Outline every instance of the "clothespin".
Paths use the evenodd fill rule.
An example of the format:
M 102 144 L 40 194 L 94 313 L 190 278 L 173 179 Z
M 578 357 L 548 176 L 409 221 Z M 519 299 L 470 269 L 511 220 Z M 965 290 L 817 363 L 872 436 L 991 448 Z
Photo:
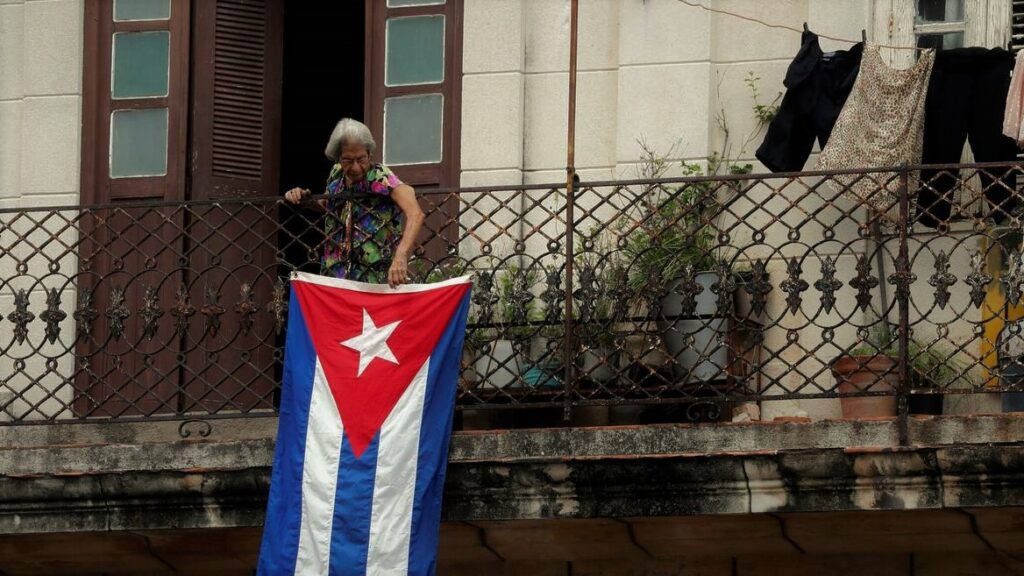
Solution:
M 804 33 L 809 32 L 809 30 L 807 22 L 804 22 L 803 25 L 803 31 L 806 32 Z
M 866 30 L 864 29 L 862 29 L 862 42 L 866 44 L 867 40 L 866 34 Z

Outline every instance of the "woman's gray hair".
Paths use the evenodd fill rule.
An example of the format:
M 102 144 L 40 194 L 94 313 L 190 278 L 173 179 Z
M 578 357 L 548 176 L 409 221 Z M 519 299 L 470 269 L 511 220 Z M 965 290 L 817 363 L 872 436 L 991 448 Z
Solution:
M 336 125 L 332 132 L 324 153 L 330 161 L 338 161 L 343 146 L 354 144 L 363 145 L 368 155 L 372 155 L 376 148 L 376 143 L 368 127 L 361 122 L 350 118 L 343 118 Z

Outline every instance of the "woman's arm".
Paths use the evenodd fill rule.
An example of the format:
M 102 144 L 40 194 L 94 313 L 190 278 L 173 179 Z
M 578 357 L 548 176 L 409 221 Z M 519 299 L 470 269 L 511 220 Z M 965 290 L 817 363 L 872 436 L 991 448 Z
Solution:
M 284 196 L 287 201 L 293 204 L 298 204 L 302 203 L 304 199 L 311 195 L 311 190 L 297 187 L 285 192 Z M 315 207 L 322 211 L 326 209 L 326 199 L 321 198 L 312 204 L 311 207 Z
M 416 247 L 418 238 L 425 216 L 415 196 L 414 188 L 406 184 L 402 184 L 391 191 L 390 197 L 404 214 L 404 222 L 401 239 L 396 249 L 388 275 L 388 284 L 392 287 L 408 282 L 408 258 Z

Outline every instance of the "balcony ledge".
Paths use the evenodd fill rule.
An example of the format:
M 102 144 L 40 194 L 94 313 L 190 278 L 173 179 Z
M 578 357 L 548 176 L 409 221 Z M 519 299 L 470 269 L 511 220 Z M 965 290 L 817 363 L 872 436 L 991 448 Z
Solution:
M 447 521 L 481 522 L 519 520 L 655 517 L 790 512 L 965 509 L 1024 505 L 1024 417 L 1015 414 L 911 418 L 909 446 L 897 446 L 896 420 L 632 426 L 460 432 L 453 436 L 444 515 Z M 276 427 L 275 418 L 212 420 L 209 436 L 181 438 L 173 422 L 79 424 L 6 427 L 0 432 L 0 534 L 182 528 L 219 528 L 259 526 L 262 522 Z

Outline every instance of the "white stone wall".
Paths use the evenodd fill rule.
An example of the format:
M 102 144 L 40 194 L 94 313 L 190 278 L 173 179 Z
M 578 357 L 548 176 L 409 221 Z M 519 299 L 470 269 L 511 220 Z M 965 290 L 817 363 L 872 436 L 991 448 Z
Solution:
M 83 0 L 0 0 L 0 209 L 74 204 L 79 200 L 83 48 Z M 3 367 L 6 389 L 0 389 L 0 406 L 6 406 L 12 397 L 11 390 L 25 390 L 38 378 L 54 392 L 50 399 L 38 385 L 8 408 L 11 412 L 36 418 L 59 411 L 61 404 L 70 401 L 70 380 L 74 367 L 71 356 L 65 354 L 55 367 L 48 367 L 37 352 L 54 357 L 69 349 L 74 339 L 73 320 L 69 316 L 62 324 L 62 339 L 54 344 L 44 343 L 43 324 L 37 317 L 46 307 L 46 288 L 59 289 L 64 312 L 74 308 L 73 276 L 78 266 L 73 254 L 66 251 L 78 238 L 68 230 L 60 234 L 61 243 L 43 242 L 67 223 L 63 218 L 35 219 L 30 211 L 27 217 L 16 218 L 11 214 L 0 214 L 0 218 L 7 226 L 0 233 L 0 270 L 5 270 L 5 282 L 0 289 L 0 312 L 4 317 L 4 335 L 9 338 L 11 326 L 5 317 L 14 310 L 15 293 L 25 288 L 30 296 L 29 310 L 36 315 L 26 342 L 6 350 L 6 359 L 25 358 L 25 366 L 21 370 Z M 59 272 L 48 275 L 48 262 L 59 262 Z M 19 262 L 29 265 L 24 275 L 17 275 Z M 17 236 L 25 236 L 29 242 L 14 243 Z M 39 283 L 30 280 L 43 277 Z
M 81 0 L 0 0 L 0 207 L 72 203 L 77 201 L 80 169 L 81 111 L 83 37 L 83 5 Z

